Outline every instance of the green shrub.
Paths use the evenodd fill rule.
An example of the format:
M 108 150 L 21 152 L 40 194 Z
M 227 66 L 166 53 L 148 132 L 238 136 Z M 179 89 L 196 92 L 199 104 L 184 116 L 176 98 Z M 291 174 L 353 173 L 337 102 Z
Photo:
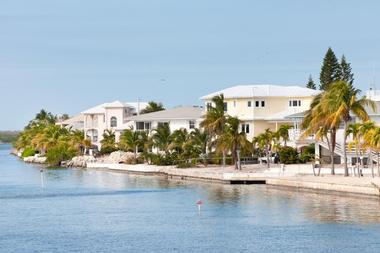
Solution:
M 102 155 L 109 154 L 118 150 L 117 148 L 113 146 L 108 146 L 104 145 L 101 147 L 100 154 Z
M 50 165 L 54 166 L 58 166 L 60 165 L 62 161 L 70 160 L 72 158 L 76 155 L 76 150 L 74 149 L 70 149 L 67 145 L 61 144 L 63 145 L 58 145 L 50 149 L 46 152 L 47 163 Z
M 34 156 L 36 153 L 35 149 L 31 147 L 27 147 L 27 149 L 26 147 L 22 153 L 22 156 L 23 158 L 31 156 Z
M 177 167 L 178 168 L 191 168 L 196 166 L 192 163 L 186 162 L 182 162 L 178 164 Z
M 296 149 L 292 147 L 286 146 L 284 146 L 279 150 L 280 162 L 284 164 L 294 164 L 299 162 L 299 155 Z
M 302 153 L 300 155 L 300 160 L 302 163 L 306 163 L 314 160 L 315 158 L 315 146 L 316 145 L 312 144 L 303 149 Z

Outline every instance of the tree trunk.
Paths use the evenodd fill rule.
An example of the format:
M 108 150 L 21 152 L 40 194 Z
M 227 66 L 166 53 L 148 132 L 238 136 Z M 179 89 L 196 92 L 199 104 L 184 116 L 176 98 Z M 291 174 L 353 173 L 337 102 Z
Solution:
M 374 168 L 372 158 L 372 149 L 371 148 L 369 149 L 370 153 L 369 156 L 371 168 L 371 172 L 373 179 L 374 177 Z
M 379 178 L 380 176 L 380 165 L 379 167 L 380 155 L 378 151 L 377 153 L 377 168 Z
M 343 145 L 342 149 L 343 148 L 344 171 L 344 176 L 347 177 L 349 176 L 349 174 L 347 162 L 347 153 L 346 146 L 347 138 L 346 134 L 347 130 L 347 121 L 344 121 L 344 132 Z
M 331 166 L 331 175 L 335 175 L 335 169 L 334 158 L 334 154 L 336 142 L 336 133 L 334 129 L 332 129 L 330 135 L 330 150 Z
M 270 168 L 270 159 L 269 148 L 268 146 L 266 150 L 267 160 L 267 168 Z
M 225 167 L 226 163 L 226 152 L 224 149 L 222 153 L 223 159 L 222 157 L 223 161 L 223 167 Z

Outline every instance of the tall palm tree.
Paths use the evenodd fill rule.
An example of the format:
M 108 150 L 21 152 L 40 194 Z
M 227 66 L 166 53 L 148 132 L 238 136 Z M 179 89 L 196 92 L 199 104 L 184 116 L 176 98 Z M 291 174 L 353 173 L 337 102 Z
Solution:
M 357 97 L 360 91 L 351 85 L 346 82 L 342 81 L 338 81 L 331 84 L 330 88 L 326 92 L 321 100 L 321 104 L 322 110 L 326 112 L 326 123 L 332 128 L 338 128 L 342 122 L 344 126 L 344 132 L 347 132 L 348 123 L 351 119 L 350 113 L 354 114 L 357 117 L 364 122 L 370 119 L 366 111 L 365 107 L 371 107 L 372 110 L 376 111 L 376 106 L 374 102 L 364 97 L 359 98 Z M 347 155 L 346 149 L 347 137 L 348 136 L 344 135 L 343 142 L 343 155 L 345 176 L 348 176 Z
M 224 131 L 219 137 L 216 141 L 216 149 L 224 151 L 226 150 L 230 150 L 233 158 L 233 162 L 235 165 L 235 169 L 238 170 L 239 166 L 237 162 L 238 154 L 238 150 L 247 150 L 252 144 L 247 140 L 245 132 L 240 132 L 239 129 L 240 123 L 241 123 L 239 119 L 235 117 L 228 117 Z
M 167 154 L 169 154 L 169 146 L 171 142 L 170 137 L 171 133 L 170 128 L 168 124 L 164 124 L 159 126 L 151 132 L 153 132 L 152 138 L 153 146 L 157 148 L 159 150 L 163 151 Z
M 334 175 L 335 173 L 335 168 L 334 157 L 336 145 L 336 139 L 337 127 L 333 126 L 332 128 L 326 121 L 327 113 L 322 106 L 321 102 L 326 92 L 323 92 L 314 97 L 310 105 L 310 109 L 306 111 L 305 116 L 302 122 L 301 127 L 303 131 L 303 137 L 306 137 L 314 133 L 316 140 L 326 140 L 328 147 L 330 155 L 331 169 L 331 174 Z
M 69 146 L 75 150 L 77 150 L 77 152 L 79 155 L 85 153 L 85 151 L 86 149 L 91 147 L 91 142 L 89 139 L 85 138 L 84 131 L 78 130 L 71 130 L 69 134 L 68 142 Z
M 276 132 L 276 136 L 277 134 L 279 138 L 281 138 L 284 143 L 284 146 L 287 146 L 287 141 L 289 141 L 289 131 L 291 128 L 291 126 L 286 124 L 285 125 L 281 125 Z
M 203 116 L 203 121 L 199 124 L 210 137 L 211 141 L 210 145 L 213 145 L 221 134 L 225 131 L 224 130 L 228 116 L 225 112 L 225 107 L 224 96 L 225 95 L 221 94 L 212 98 L 212 106 L 209 107 L 207 113 Z M 223 160 L 223 165 L 225 165 L 226 150 L 222 150 Z

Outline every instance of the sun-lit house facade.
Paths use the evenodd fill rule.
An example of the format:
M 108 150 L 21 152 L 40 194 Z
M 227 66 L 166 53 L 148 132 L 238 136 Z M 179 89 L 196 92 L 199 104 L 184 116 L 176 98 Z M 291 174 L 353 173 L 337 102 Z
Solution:
M 300 122 L 287 117 L 308 110 L 315 95 L 319 94 L 319 91 L 298 86 L 292 86 L 270 85 L 265 84 L 263 85 L 241 85 L 232 87 L 215 92 L 200 98 L 204 101 L 205 112 L 212 104 L 212 97 L 223 94 L 225 103 L 225 111 L 228 115 L 238 117 L 242 122 L 241 127 L 241 131 L 245 131 L 249 140 L 263 132 L 268 128 L 275 132 L 281 125 L 286 124 L 293 126 L 293 128 L 290 132 L 290 136 L 295 140 L 299 138 L 300 134 L 298 130 Z
M 114 102 L 102 104 L 89 109 L 82 112 L 81 115 L 83 115 L 83 130 L 87 138 L 91 140 L 92 144 L 96 146 L 100 149 L 103 134 L 106 130 L 110 130 L 115 133 L 115 141 L 118 142 L 121 133 L 129 126 L 127 118 L 136 115 L 148 105 L 148 103 L 142 102 L 123 103 L 119 101 L 114 101 Z

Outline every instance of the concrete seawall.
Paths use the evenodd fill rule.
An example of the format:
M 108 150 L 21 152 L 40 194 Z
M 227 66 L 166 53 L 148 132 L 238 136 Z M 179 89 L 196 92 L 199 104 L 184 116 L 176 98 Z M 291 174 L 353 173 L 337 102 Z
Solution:
M 169 178 L 189 179 L 225 183 L 229 184 L 236 183 L 246 184 L 263 183 L 273 186 L 286 187 L 296 189 L 306 189 L 316 191 L 324 191 L 364 195 L 380 197 L 380 178 L 372 178 L 367 176 L 362 178 L 352 177 L 344 177 L 341 175 L 332 176 L 327 174 L 328 170 L 326 170 L 326 175 L 317 177 L 313 176 L 309 165 L 299 166 L 301 165 L 288 166 L 285 170 L 279 166 L 268 169 L 263 167 L 260 168 L 246 169 L 242 171 L 236 171 L 231 167 L 217 167 L 197 168 L 181 169 L 170 166 L 158 166 L 142 164 L 137 165 L 117 164 L 91 163 L 87 163 L 87 169 L 104 169 L 122 172 L 144 174 L 159 174 L 167 176 Z

